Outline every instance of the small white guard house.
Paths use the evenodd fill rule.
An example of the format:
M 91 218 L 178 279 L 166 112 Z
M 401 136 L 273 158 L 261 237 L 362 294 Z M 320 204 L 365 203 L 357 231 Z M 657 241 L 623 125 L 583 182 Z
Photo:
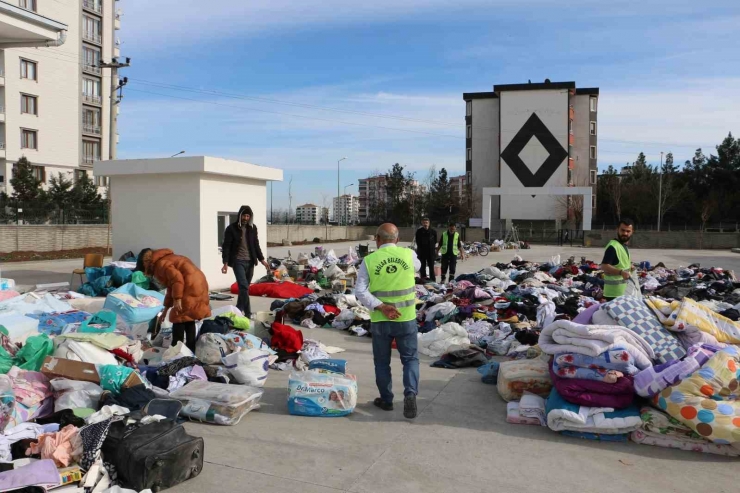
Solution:
M 254 222 L 258 229 L 261 249 L 267 254 L 266 238 L 267 196 L 266 186 L 268 181 L 283 181 L 283 170 L 213 157 L 199 156 L 157 159 L 117 160 L 96 162 L 94 172 L 95 176 L 110 176 L 113 255 L 114 260 L 130 250 L 136 255 L 143 248 L 171 248 L 175 253 L 189 257 L 206 275 L 211 290 L 225 288 L 236 282 L 231 268 L 226 276 L 221 273 L 222 262 L 220 248 L 224 230 L 235 218 L 241 205 L 250 205 L 255 215 Z M 254 280 L 266 274 L 262 266 L 255 267 Z

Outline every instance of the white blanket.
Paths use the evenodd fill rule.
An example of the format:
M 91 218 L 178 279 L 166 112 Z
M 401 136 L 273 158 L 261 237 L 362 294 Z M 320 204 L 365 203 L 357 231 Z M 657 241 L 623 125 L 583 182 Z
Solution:
M 538 344 L 544 353 L 553 355 L 570 352 L 587 355 L 595 357 L 611 349 L 622 348 L 634 357 L 636 366 L 641 370 L 652 366 L 652 361 L 655 357 L 653 350 L 643 338 L 630 330 L 620 326 L 583 325 L 564 320 L 558 320 L 547 326 L 542 330 Z
M 586 432 L 608 434 L 614 434 L 627 433 L 635 430 L 641 428 L 641 419 L 639 415 L 635 416 L 607 418 L 604 414 L 615 410 L 611 408 L 601 408 L 581 406 L 578 413 L 565 409 L 554 409 L 549 412 L 547 416 L 547 426 L 554 431 L 561 431 L 565 430 Z

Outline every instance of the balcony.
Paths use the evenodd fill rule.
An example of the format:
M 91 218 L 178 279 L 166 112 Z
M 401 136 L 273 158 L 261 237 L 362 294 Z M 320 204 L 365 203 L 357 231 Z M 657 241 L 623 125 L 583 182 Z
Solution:
M 89 134 L 91 135 L 100 136 L 102 132 L 101 126 L 99 125 L 90 124 L 86 123 L 83 123 L 83 133 Z
M 99 14 L 102 14 L 102 3 L 98 1 L 94 0 L 83 0 L 83 9 L 89 11 Z
M 102 105 L 102 97 L 100 96 L 93 95 L 89 95 L 82 93 L 83 103 L 90 104 L 98 105 Z
M 116 13 L 114 21 L 114 29 L 116 30 L 120 30 L 121 28 L 121 23 L 122 11 L 119 9 Z
M 97 44 L 102 44 L 102 35 L 96 33 L 85 31 L 83 31 L 82 38 L 86 41 Z
M 93 65 L 85 63 L 84 65 L 83 63 L 83 71 L 89 73 L 97 75 L 101 75 L 102 74 L 102 70 L 100 67 Z

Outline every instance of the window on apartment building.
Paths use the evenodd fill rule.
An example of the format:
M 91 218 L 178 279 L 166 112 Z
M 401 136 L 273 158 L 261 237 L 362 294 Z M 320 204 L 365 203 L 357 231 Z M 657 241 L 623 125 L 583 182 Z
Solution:
M 100 141 L 83 140 L 83 161 L 87 164 L 91 164 L 95 161 L 100 160 Z
M 597 170 L 590 170 L 589 173 L 590 181 L 589 179 L 589 184 L 594 185 L 597 183 Z
M 86 46 L 84 46 L 82 56 L 83 54 L 83 63 L 88 66 L 95 67 L 99 67 L 100 55 L 100 51 Z
M 597 98 L 595 97 L 591 97 L 590 100 L 590 111 L 592 112 L 596 112 L 597 110 Z
M 77 181 L 81 180 L 88 175 L 86 170 L 76 169 L 74 173 L 75 181 Z
M 596 209 L 596 196 L 597 195 L 593 194 L 591 196 L 591 205 L 592 209 Z
M 466 116 L 472 116 L 472 101 L 467 101 L 466 104 Z
M 37 11 L 37 0 L 19 0 L 19 5 L 21 8 L 35 12 Z
M 38 100 L 37 96 L 21 94 L 21 113 L 25 114 L 38 115 Z
M 596 123 L 595 121 L 591 121 L 590 124 L 590 135 L 596 135 Z
M 99 80 L 91 79 L 87 78 L 83 78 L 83 95 L 90 96 L 94 96 L 99 97 L 101 93 L 100 88 L 101 90 L 101 84 Z
M 20 59 L 20 77 L 23 79 L 37 80 L 37 62 L 25 59 Z
M 83 35 L 86 39 L 90 40 L 99 41 L 102 31 L 102 27 L 101 20 L 85 15 L 83 18 Z
M 472 150 L 471 148 L 467 148 L 466 153 L 466 160 L 471 161 L 472 161 Z
M 596 159 L 597 157 L 597 150 L 596 146 L 590 146 L 590 152 L 589 150 L 590 159 Z
M 89 108 L 85 108 L 83 112 L 83 124 L 87 126 L 100 127 L 101 123 L 101 115 L 100 110 L 96 109 Z
M 467 125 L 466 128 L 466 138 L 471 139 L 472 137 L 472 125 Z
M 37 130 L 25 129 L 21 129 L 21 148 L 26 149 L 38 149 L 38 134 Z

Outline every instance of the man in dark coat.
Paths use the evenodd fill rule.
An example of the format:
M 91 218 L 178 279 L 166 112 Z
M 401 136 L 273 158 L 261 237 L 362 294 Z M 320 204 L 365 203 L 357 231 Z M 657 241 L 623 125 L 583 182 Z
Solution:
M 435 281 L 434 266 L 436 255 L 437 233 L 434 229 L 430 228 L 430 222 L 429 218 L 422 218 L 422 227 L 416 231 L 415 238 L 417 249 L 417 256 L 421 263 L 419 274 L 422 280 L 428 279 L 426 272 L 427 265 L 429 269 L 429 276 Z
M 259 244 L 257 229 L 253 222 L 253 212 L 250 206 L 242 206 L 239 211 L 238 220 L 230 225 L 225 232 L 222 248 L 222 256 L 223 264 L 222 273 L 226 274 L 229 266 L 233 268 L 239 290 L 237 306 L 247 317 L 252 317 L 249 294 L 249 286 L 253 276 L 254 268 L 259 261 L 269 272 L 270 266 L 265 260 Z

